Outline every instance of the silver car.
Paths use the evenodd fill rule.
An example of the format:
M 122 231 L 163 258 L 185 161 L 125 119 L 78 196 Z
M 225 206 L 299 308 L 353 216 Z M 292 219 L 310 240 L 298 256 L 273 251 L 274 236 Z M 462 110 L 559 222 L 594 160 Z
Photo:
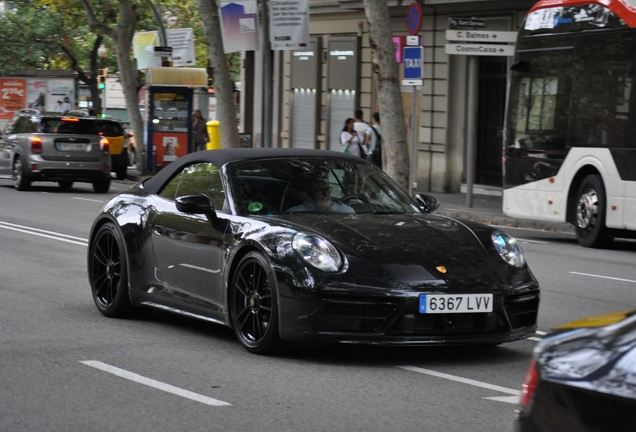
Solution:
M 0 177 L 12 178 L 15 189 L 23 191 L 28 189 L 33 181 L 50 181 L 57 182 L 61 188 L 67 190 L 71 188 L 74 182 L 91 182 L 96 193 L 107 193 L 110 187 L 111 175 L 111 159 L 108 140 L 100 132 L 97 119 L 78 116 L 69 116 L 58 113 L 42 113 L 32 109 L 24 109 L 17 112 L 5 127 L 0 138 Z M 106 120 L 100 119 L 102 123 Z

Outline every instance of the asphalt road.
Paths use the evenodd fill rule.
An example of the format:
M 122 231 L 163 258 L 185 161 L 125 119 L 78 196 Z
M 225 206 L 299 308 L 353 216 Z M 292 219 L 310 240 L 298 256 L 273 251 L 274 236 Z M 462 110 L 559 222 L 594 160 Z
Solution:
M 321 346 L 295 349 L 273 358 L 247 354 L 228 328 L 157 311 L 139 320 L 107 319 L 97 312 L 91 297 L 86 270 L 87 239 L 92 221 L 109 194 L 94 194 L 90 185 L 77 184 L 70 192 L 61 192 L 54 184 L 36 183 L 30 192 L 16 192 L 8 180 L 0 180 L 0 390 L 0 431 L 354 431 L 512 431 L 514 406 L 534 347 L 545 331 L 563 322 L 589 315 L 636 307 L 636 241 L 619 241 L 613 250 L 600 251 L 581 248 L 571 234 L 505 228 L 518 238 L 529 262 L 543 289 L 537 338 L 490 348 L 393 348 Z M 124 189 L 132 183 L 114 181 L 110 193 Z

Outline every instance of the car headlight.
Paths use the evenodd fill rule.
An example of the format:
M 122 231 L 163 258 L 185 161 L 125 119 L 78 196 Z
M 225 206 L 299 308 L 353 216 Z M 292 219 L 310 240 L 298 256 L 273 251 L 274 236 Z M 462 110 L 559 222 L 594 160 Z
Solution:
M 521 249 L 514 238 L 501 231 L 496 231 L 491 234 L 492 240 L 496 250 L 504 261 L 513 266 L 518 268 L 522 268 L 525 266 L 526 262 L 525 258 Z
M 309 235 L 302 233 L 297 233 L 292 240 L 292 247 L 302 258 L 305 262 L 318 269 L 327 272 L 336 272 L 342 267 L 342 259 L 340 254 L 336 248 L 330 242 L 323 238 L 317 236 Z

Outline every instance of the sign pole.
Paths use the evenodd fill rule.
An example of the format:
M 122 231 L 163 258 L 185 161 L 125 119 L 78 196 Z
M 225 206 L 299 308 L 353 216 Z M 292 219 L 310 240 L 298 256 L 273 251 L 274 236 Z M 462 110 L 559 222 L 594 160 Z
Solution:
M 468 208 L 473 208 L 473 189 L 476 167 L 477 133 L 477 116 L 478 84 L 478 62 L 476 56 L 468 56 L 469 62 L 468 88 L 467 119 L 467 142 L 466 165 L 466 204 Z
M 409 194 L 412 198 L 414 195 L 414 189 L 416 186 L 416 157 L 417 153 L 416 138 L 416 131 L 417 101 L 416 92 L 417 86 L 413 85 L 412 88 L 412 99 L 411 122 L 411 144 L 410 167 L 410 171 Z

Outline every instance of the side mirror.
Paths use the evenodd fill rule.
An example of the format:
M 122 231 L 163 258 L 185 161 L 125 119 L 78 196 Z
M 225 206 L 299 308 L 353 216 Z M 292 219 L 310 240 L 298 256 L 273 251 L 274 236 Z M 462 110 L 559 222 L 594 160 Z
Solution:
M 200 194 L 196 195 L 190 195 L 178 197 L 176 200 L 176 207 L 180 212 L 194 214 L 215 215 L 215 210 L 214 205 L 210 199 L 205 195 Z
M 434 213 L 440 206 L 440 202 L 434 197 L 429 195 L 423 194 L 416 194 L 416 200 L 422 210 L 426 213 Z

